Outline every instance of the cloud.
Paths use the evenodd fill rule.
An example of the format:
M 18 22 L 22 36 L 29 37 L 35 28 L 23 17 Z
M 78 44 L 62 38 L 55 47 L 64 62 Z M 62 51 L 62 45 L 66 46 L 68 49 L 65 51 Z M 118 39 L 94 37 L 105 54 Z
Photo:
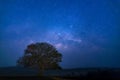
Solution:
M 56 44 L 55 45 L 56 48 L 61 48 L 63 46 L 62 43 L 58 43 Z
M 54 44 L 55 47 L 60 50 L 67 49 L 68 47 L 68 46 L 62 43 L 58 43 Z
M 36 42 L 34 40 L 30 40 L 29 43 L 31 44 Z
M 67 38 L 69 39 L 65 39 L 68 40 L 75 42 L 80 43 L 83 41 L 81 39 L 73 38 Z

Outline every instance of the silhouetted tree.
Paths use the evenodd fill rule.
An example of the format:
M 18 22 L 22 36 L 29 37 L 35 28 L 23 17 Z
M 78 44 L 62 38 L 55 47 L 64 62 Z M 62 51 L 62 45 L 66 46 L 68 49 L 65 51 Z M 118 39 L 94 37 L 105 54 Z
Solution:
M 38 68 L 43 71 L 46 69 L 61 69 L 60 65 L 59 67 L 59 62 L 63 61 L 62 60 L 62 54 L 57 51 L 55 47 L 50 44 L 45 42 L 40 42 L 42 43 L 37 43 L 28 45 L 27 48 L 26 50 L 25 48 L 24 55 L 20 58 L 18 59 L 17 64 L 19 65 L 23 65 L 21 66 L 27 67 Z

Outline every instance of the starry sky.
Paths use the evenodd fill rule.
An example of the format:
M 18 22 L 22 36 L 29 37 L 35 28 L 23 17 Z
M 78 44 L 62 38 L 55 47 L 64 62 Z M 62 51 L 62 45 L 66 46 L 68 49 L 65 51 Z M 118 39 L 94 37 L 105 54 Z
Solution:
M 13 66 L 17 65 L 16 64 L 17 59 L 23 55 L 24 54 L 24 50 L 28 44 L 39 42 L 47 42 L 55 46 L 59 52 L 61 52 L 63 55 L 62 63 L 60 65 L 64 68 L 68 68 L 89 67 L 120 67 L 120 13 L 120 0 L 0 0 L 0 67 Z

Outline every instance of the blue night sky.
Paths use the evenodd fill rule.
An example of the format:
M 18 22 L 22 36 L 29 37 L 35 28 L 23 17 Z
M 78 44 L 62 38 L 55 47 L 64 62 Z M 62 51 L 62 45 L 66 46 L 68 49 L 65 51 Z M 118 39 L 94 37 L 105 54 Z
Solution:
M 15 66 L 16 64 L 17 59 L 23 55 L 24 54 L 24 50 L 28 44 L 32 43 L 41 42 L 48 42 L 55 46 L 59 52 L 63 53 L 63 60 L 61 64 L 62 68 L 67 68 L 88 67 L 120 67 L 120 37 L 119 39 L 120 31 L 120 0 L 0 0 L 0 67 L 11 66 Z

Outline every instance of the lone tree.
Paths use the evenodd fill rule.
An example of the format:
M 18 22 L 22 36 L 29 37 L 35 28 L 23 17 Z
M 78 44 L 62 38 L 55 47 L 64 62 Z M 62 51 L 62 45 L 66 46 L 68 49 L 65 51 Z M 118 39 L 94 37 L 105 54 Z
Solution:
M 26 50 L 25 48 L 24 55 L 18 59 L 17 64 L 25 67 L 37 68 L 43 71 L 47 69 L 61 69 L 60 65 L 59 67 L 59 62 L 63 61 L 61 60 L 62 58 L 62 54 L 57 51 L 55 47 L 50 44 L 45 42 L 40 42 L 42 43 L 37 43 L 28 45 L 27 48 Z

